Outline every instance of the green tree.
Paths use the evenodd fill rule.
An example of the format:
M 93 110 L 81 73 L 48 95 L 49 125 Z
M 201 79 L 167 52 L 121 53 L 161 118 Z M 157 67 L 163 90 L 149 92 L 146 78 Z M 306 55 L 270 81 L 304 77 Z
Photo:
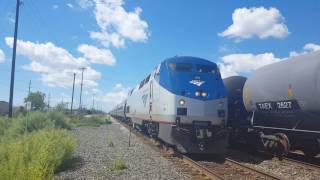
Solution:
M 31 102 L 31 109 L 34 110 L 43 110 L 45 106 L 46 105 L 44 101 L 45 99 L 45 94 L 39 91 L 35 92 L 31 92 L 24 100 L 25 104 L 27 102 Z

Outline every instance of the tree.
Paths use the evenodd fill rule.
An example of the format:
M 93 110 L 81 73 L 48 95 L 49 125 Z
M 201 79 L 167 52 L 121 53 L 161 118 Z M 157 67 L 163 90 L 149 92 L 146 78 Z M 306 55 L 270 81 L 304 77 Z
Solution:
M 43 110 L 45 106 L 46 105 L 44 101 L 45 99 L 45 94 L 39 91 L 35 92 L 30 92 L 29 94 L 24 100 L 25 104 L 27 102 L 31 102 L 31 109 L 34 110 Z
M 66 110 L 66 107 L 67 103 L 66 103 L 60 102 L 62 103 L 58 103 L 55 108 L 57 111 L 61 111 L 62 112 Z

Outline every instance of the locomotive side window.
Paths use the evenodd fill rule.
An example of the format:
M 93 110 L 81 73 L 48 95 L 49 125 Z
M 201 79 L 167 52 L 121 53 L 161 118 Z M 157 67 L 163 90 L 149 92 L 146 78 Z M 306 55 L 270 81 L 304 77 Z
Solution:
M 196 65 L 196 68 L 197 72 L 205 73 L 216 74 L 217 72 L 217 68 L 215 66 L 201 65 Z
M 192 71 L 192 64 L 184 63 L 169 63 L 169 67 L 171 71 L 184 72 L 188 72 Z

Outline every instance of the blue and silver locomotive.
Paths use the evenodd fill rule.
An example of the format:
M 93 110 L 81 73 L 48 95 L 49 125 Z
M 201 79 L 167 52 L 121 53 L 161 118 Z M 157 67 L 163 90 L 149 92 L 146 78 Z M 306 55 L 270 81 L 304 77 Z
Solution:
M 220 75 L 219 69 L 215 63 L 204 59 L 193 57 L 174 57 L 165 60 L 160 64 L 144 79 L 135 88 L 130 91 L 126 100 L 115 108 L 119 113 L 118 117 L 129 121 L 136 127 L 150 135 L 163 141 L 173 146 L 183 153 L 210 153 L 221 152 L 225 146 L 225 132 L 224 127 L 227 116 L 227 93 Z M 109 113 L 113 115 L 114 110 Z

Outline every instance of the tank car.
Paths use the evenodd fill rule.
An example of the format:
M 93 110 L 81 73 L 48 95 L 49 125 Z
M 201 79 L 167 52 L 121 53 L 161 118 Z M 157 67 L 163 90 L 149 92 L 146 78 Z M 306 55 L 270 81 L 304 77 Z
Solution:
M 320 60 L 320 51 L 312 53 L 290 58 L 277 63 L 265 66 L 255 71 L 252 76 L 247 79 L 243 88 L 243 103 L 245 108 L 249 114 L 248 118 L 244 117 L 239 119 L 246 125 L 246 120 L 250 122 L 251 129 L 249 128 L 246 132 L 256 135 L 253 142 L 261 143 L 266 148 L 274 152 L 282 155 L 287 153 L 291 150 L 302 150 L 307 156 L 316 156 L 320 151 Z M 232 132 L 242 132 L 238 130 Z M 241 133 L 237 135 L 243 137 Z
M 134 126 L 145 132 L 151 136 L 158 138 L 174 147 L 183 153 L 218 153 L 223 151 L 226 145 L 226 140 L 225 121 L 227 117 L 227 93 L 224 87 L 220 74 L 219 69 L 215 63 L 200 58 L 179 56 L 171 58 L 165 60 L 160 64 L 130 92 L 126 100 L 125 111 L 126 118 L 130 120 Z

